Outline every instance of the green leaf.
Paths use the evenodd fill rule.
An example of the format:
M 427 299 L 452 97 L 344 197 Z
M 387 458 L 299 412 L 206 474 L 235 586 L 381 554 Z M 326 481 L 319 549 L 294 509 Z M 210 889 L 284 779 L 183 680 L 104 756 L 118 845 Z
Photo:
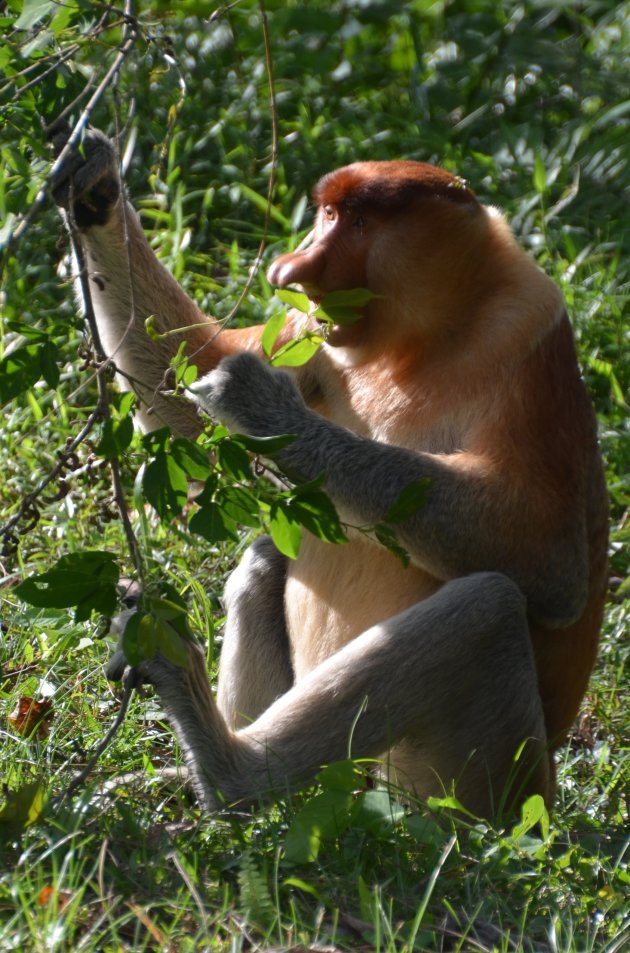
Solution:
M 212 472 L 212 468 L 206 452 L 192 440 L 185 438 L 176 438 L 170 446 L 170 455 L 180 469 L 192 479 L 199 481 L 205 481 Z
M 238 481 L 244 480 L 246 481 L 252 479 L 252 474 L 249 457 L 246 451 L 238 443 L 230 439 L 226 439 L 217 445 L 216 451 L 217 459 L 217 463 L 220 469 Z
M 605 360 L 590 355 L 586 355 L 586 363 L 597 373 L 605 377 L 608 381 L 615 399 L 622 407 L 627 407 L 627 401 L 622 387 L 616 375 L 612 364 Z
M 266 323 L 265 328 L 262 334 L 261 342 L 264 354 L 269 357 L 273 350 L 274 345 L 286 322 L 287 312 L 283 310 L 272 315 Z
M 49 341 L 44 342 L 39 351 L 41 375 L 49 386 L 54 389 L 58 385 L 60 377 L 59 366 L 58 367 L 59 353 L 57 347 Z
M 164 427 L 157 430 L 149 432 L 142 437 L 142 445 L 150 454 L 156 454 L 161 451 L 166 451 L 170 437 L 170 428 Z
M 338 837 L 350 824 L 353 799 L 351 792 L 341 790 L 329 789 L 317 795 L 307 802 L 295 816 L 288 829 L 285 839 L 285 859 L 292 863 L 310 863 L 317 859 L 322 840 Z
M 268 437 L 261 437 L 250 435 L 234 434 L 231 441 L 240 445 L 249 452 L 266 457 L 278 452 L 295 441 L 297 435 L 293 434 L 287 434 Z
M 281 501 L 275 501 L 271 504 L 270 513 L 270 531 L 273 541 L 280 552 L 292 559 L 296 559 L 299 553 L 302 537 L 301 525 L 295 519 L 285 503 Z
M 53 18 L 50 24 L 51 31 L 56 38 L 61 33 L 62 33 L 70 23 L 76 8 L 73 9 L 72 4 L 66 1 Z M 56 6 L 58 5 L 58 0 L 57 1 Z
M 545 192 L 547 185 L 547 175 L 545 165 L 538 152 L 535 156 L 534 162 L 533 183 L 536 190 L 539 194 L 543 194 Z
M 53 0 L 25 0 L 21 13 L 14 25 L 15 30 L 29 30 L 50 13 L 58 8 L 58 4 Z
M 153 584 L 142 595 L 142 609 L 130 617 L 123 633 L 122 648 L 129 664 L 136 665 L 144 660 L 154 658 L 158 653 L 178 666 L 188 668 L 189 658 L 186 643 L 197 642 L 188 624 L 188 612 L 186 602 L 171 584 L 162 580 L 157 586 Z
M 373 299 L 383 297 L 363 288 L 335 291 L 323 297 L 314 313 L 315 317 L 333 324 L 342 325 L 352 325 L 363 317 L 360 309 Z
M 427 491 L 431 484 L 431 480 L 427 478 L 421 478 L 410 483 L 405 486 L 395 501 L 389 508 L 386 513 L 384 519 L 385 523 L 398 523 L 408 519 L 415 515 L 419 508 L 425 505 L 427 496 Z
M 180 344 L 176 353 L 171 359 L 169 363 L 171 368 L 174 370 L 176 383 L 185 387 L 190 386 L 198 377 L 198 367 L 194 364 L 189 364 L 186 354 L 187 346 L 187 341 L 182 341 Z
M 318 319 L 336 325 L 348 326 L 358 322 L 363 316 L 357 309 L 337 307 L 334 308 L 330 307 L 326 308 L 319 306 L 313 315 Z
M 156 641 L 153 637 L 153 623 L 150 615 L 146 613 L 136 612 L 128 618 L 121 640 L 121 647 L 127 661 L 132 667 L 145 660 L 155 657 Z
M 360 773 L 352 759 L 345 759 L 340 761 L 334 762 L 322 768 L 316 776 L 318 781 L 324 789 L 331 789 L 351 792 L 356 789 L 361 777 Z
M 40 344 L 29 344 L 18 348 L 0 361 L 0 403 L 4 404 L 18 396 L 28 389 L 39 380 L 41 373 Z
M 182 668 L 188 668 L 189 657 L 184 640 L 173 624 L 160 619 L 154 619 L 155 624 L 154 628 L 157 650 L 165 659 Z
M 380 295 L 376 294 L 365 288 L 354 288 L 356 289 L 334 291 L 327 294 L 321 299 L 320 306 L 326 310 L 329 308 L 359 308 L 364 306 L 372 300 L 383 297 Z
M 341 544 L 348 541 L 341 525 L 337 512 L 333 503 L 326 493 L 320 490 L 309 490 L 302 493 L 298 487 L 293 498 L 287 504 L 287 509 L 291 516 L 318 538 L 331 543 Z
M 270 217 L 288 231 L 291 225 L 290 220 L 285 217 L 280 210 L 269 202 L 266 196 L 262 196 L 249 186 L 242 182 L 238 182 L 238 187 L 244 196 L 264 215 L 269 214 Z
M 216 502 L 207 502 L 191 518 L 188 525 L 191 532 L 199 534 L 209 542 L 214 543 L 226 540 L 234 540 L 238 538 L 234 523 L 223 509 Z
M 24 829 L 36 823 L 42 815 L 44 804 L 44 788 L 40 781 L 34 781 L 23 784 L 17 790 L 5 791 L 5 801 L 0 810 L 0 841 L 6 841 L 18 837 Z
M 148 502 L 153 506 L 161 518 L 171 518 L 179 515 L 187 501 L 188 487 L 186 475 L 173 458 L 161 450 L 146 468 L 143 475 L 142 482 L 143 493 Z
M 353 813 L 353 827 L 366 831 L 373 835 L 392 827 L 404 816 L 405 810 L 401 805 L 393 800 L 386 789 L 364 791 L 361 795 Z
M 549 829 L 549 817 L 542 795 L 536 794 L 529 797 L 521 807 L 521 821 L 512 828 L 512 837 L 517 840 L 524 836 L 539 823 L 544 837 L 548 836 Z
M 451 795 L 443 797 L 431 797 L 427 798 L 427 805 L 430 810 L 437 811 L 446 809 L 456 811 L 464 814 L 468 817 L 474 818 L 474 815 L 464 807 L 464 806 L 456 797 Z
M 80 621 L 87 619 L 93 610 L 108 615 L 113 614 L 117 604 L 116 584 L 119 576 L 119 572 L 115 557 L 110 553 L 98 551 L 87 551 L 82 553 L 70 554 L 62 557 L 51 570 L 29 578 L 15 588 L 16 594 L 25 601 L 34 606 L 46 608 L 67 608 L 76 605 L 75 620 Z
M 96 454 L 107 459 L 114 459 L 120 456 L 129 446 L 133 438 L 134 429 L 133 420 L 129 414 L 119 419 L 109 419 L 104 422 L 99 443 L 94 450 Z
M 433 819 L 425 815 L 419 815 L 415 814 L 405 819 L 405 827 L 408 832 L 418 843 L 429 846 L 435 847 L 439 847 L 446 843 L 449 838 L 449 834 L 442 829 Z
M 391 526 L 384 524 L 377 524 L 374 528 L 374 533 L 378 542 L 386 548 L 395 556 L 400 560 L 405 568 L 410 564 L 410 557 L 408 553 L 398 541 L 395 533 Z
M 304 293 L 292 291 L 284 289 L 280 289 L 275 292 L 277 298 L 289 307 L 300 311 L 308 315 L 312 306 L 310 299 Z
M 223 511 L 234 521 L 249 527 L 258 528 L 260 524 L 260 507 L 257 499 L 250 491 L 242 487 L 234 487 L 226 486 L 221 488 L 217 494 L 216 501 Z
M 285 366 L 294 367 L 301 366 L 309 361 L 319 349 L 326 340 L 320 335 L 308 331 L 305 336 L 289 342 L 281 347 L 270 359 L 271 366 Z

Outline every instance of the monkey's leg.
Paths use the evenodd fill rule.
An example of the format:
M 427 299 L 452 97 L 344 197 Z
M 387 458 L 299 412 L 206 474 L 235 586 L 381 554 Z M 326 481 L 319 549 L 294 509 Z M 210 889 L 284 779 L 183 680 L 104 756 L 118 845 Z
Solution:
M 286 791 L 312 778 L 322 764 L 343 758 L 350 752 L 357 757 L 379 756 L 404 738 L 413 744 L 415 763 L 403 767 L 409 777 L 413 768 L 418 794 L 441 792 L 451 779 L 459 780 L 458 793 L 469 809 L 493 814 L 514 769 L 513 758 L 522 741 L 532 738 L 520 771 L 532 770 L 526 786 L 545 794 L 547 763 L 544 723 L 530 646 L 524 600 L 514 583 L 497 573 L 483 573 L 448 582 L 436 595 L 360 635 L 272 704 L 253 724 L 237 732 L 231 731 L 213 699 L 200 651 L 191 648 L 189 669 L 177 668 L 160 658 L 142 665 L 140 673 L 153 682 L 182 747 L 197 794 L 206 809 Z
M 284 593 L 286 581 L 287 559 L 277 550 L 270 537 L 260 537 L 249 547 L 235 571 L 231 575 L 224 593 L 227 616 L 220 664 L 217 697 L 218 707 L 231 728 L 248 725 L 292 686 L 294 680 L 291 662 L 288 636 L 284 619 Z

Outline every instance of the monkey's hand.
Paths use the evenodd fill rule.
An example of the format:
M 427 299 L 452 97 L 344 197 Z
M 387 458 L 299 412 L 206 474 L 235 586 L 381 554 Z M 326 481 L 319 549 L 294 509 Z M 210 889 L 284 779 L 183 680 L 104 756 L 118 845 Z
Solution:
M 55 202 L 64 209 L 71 210 L 79 228 L 106 224 L 111 210 L 120 196 L 121 186 L 114 145 L 100 130 L 90 128 L 85 131 L 81 144 L 75 147 L 65 160 L 54 178 L 52 192 Z M 65 122 L 51 128 L 50 141 L 55 155 L 59 155 L 69 138 L 70 128 Z
M 245 352 L 223 359 L 217 368 L 193 384 L 191 388 L 193 398 L 211 416 L 225 424 L 233 431 L 263 437 L 289 433 L 299 434 L 307 427 L 309 413 L 295 384 L 287 373 L 270 368 L 254 355 Z

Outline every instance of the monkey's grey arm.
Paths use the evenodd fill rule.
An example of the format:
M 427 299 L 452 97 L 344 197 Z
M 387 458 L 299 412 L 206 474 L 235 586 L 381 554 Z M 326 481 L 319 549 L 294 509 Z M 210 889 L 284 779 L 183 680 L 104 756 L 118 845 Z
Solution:
M 250 354 L 229 358 L 193 387 L 202 406 L 234 430 L 263 436 L 282 433 L 296 433 L 296 440 L 275 457 L 287 475 L 309 480 L 325 473 L 325 488 L 347 522 L 368 526 L 382 521 L 405 487 L 417 480 L 431 480 L 425 503 L 411 516 L 393 527 L 414 562 L 443 580 L 482 570 L 498 570 L 510 576 L 524 591 L 532 617 L 549 625 L 566 625 L 580 615 L 586 593 L 586 545 L 582 539 L 559 539 L 543 565 L 527 543 L 528 523 L 537 516 L 527 512 L 526 498 L 520 504 L 512 499 L 517 490 L 476 460 L 462 466 L 463 455 L 440 456 L 404 449 L 361 437 L 307 409 L 288 375 L 269 369 Z M 522 513 L 522 526 L 505 525 L 508 513 Z

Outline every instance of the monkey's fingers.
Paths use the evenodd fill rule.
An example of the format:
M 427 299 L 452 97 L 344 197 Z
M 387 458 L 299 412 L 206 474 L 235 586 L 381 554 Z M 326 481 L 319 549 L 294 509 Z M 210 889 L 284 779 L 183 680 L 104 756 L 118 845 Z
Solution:
M 73 202 L 74 217 L 78 226 L 83 228 L 96 224 L 105 224 L 110 210 L 118 199 L 121 189 L 114 145 L 100 130 L 89 128 L 84 134 L 81 144 L 74 148 L 54 177 L 52 191 L 54 202 L 67 210 Z M 67 142 L 71 131 L 68 123 L 62 122 L 51 127 L 49 131 L 49 140 L 55 155 L 59 155 Z

